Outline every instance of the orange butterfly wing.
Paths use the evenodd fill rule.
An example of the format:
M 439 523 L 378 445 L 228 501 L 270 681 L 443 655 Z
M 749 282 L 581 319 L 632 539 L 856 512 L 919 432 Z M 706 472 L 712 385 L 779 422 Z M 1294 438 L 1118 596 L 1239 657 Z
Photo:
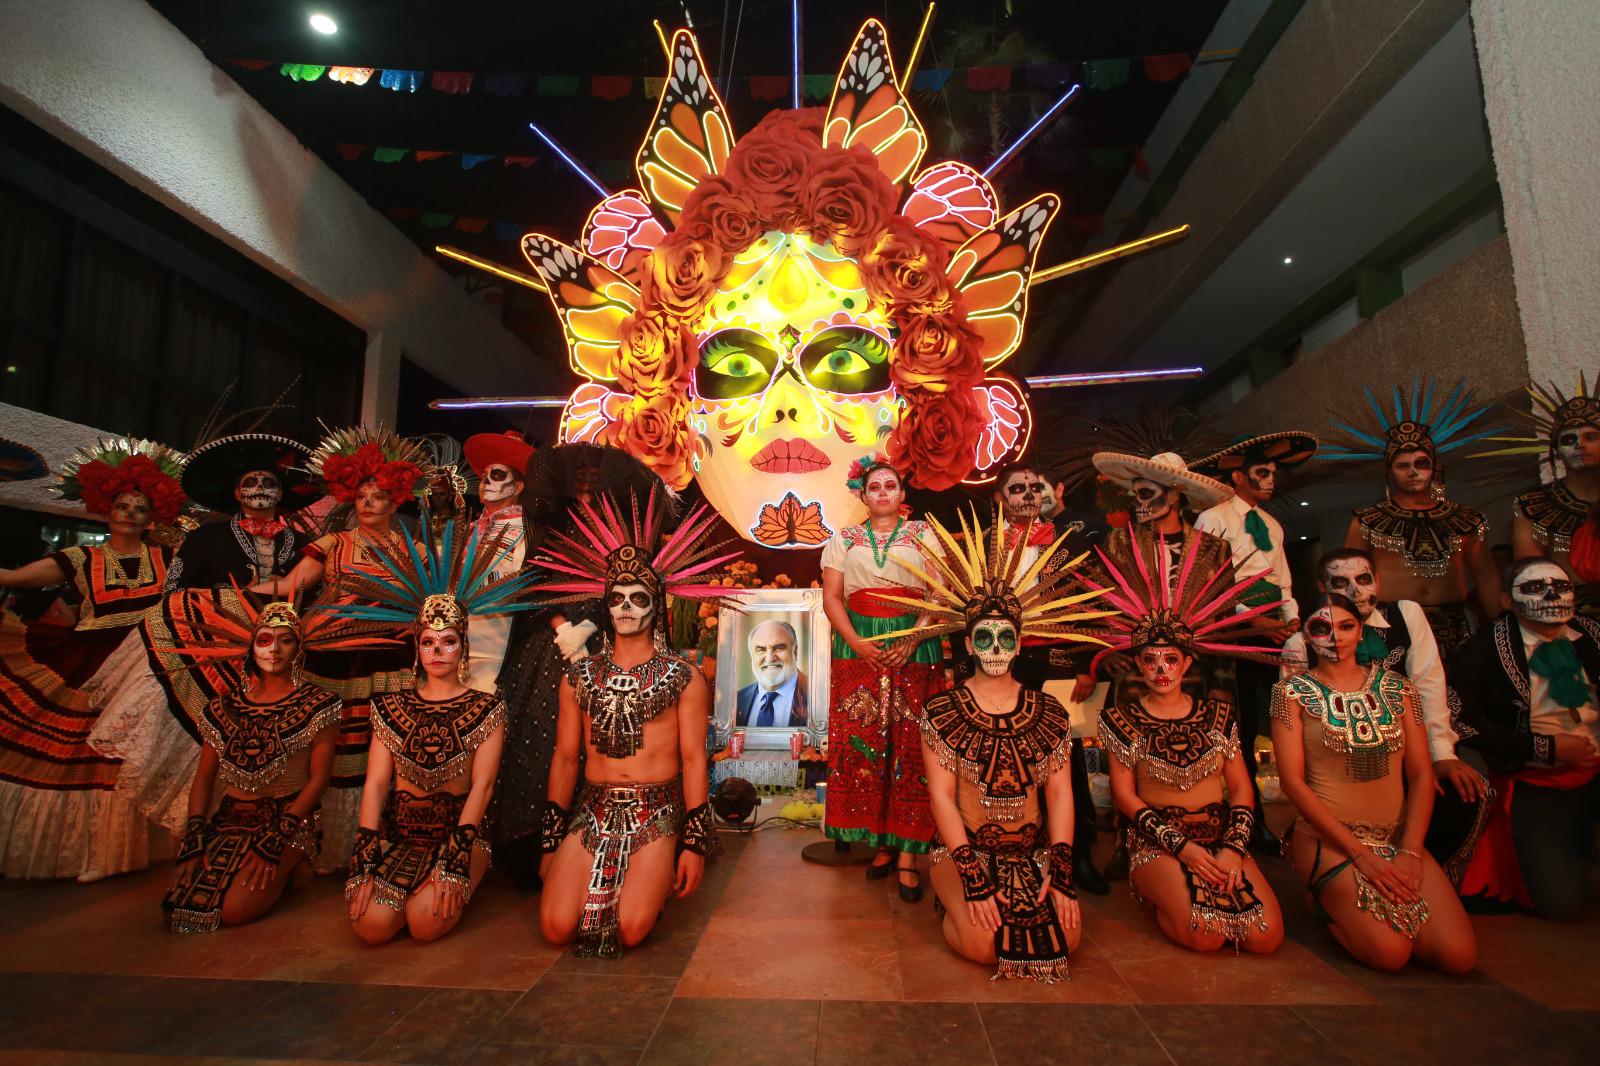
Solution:
M 636 169 L 646 196 L 656 208 L 675 223 L 688 196 L 703 177 L 721 172 L 735 140 L 725 107 L 710 80 L 695 37 L 689 30 L 679 30 L 673 37 L 668 75 L 655 117 L 636 157 Z
M 561 322 L 573 371 L 594 381 L 616 381 L 614 362 L 619 343 L 620 325 L 637 307 L 639 291 L 616 272 L 582 252 L 543 234 L 529 233 L 522 238 L 522 253 L 545 283 Z
M 802 506 L 794 492 L 789 491 L 776 506 L 770 503 L 763 506 L 756 525 L 751 528 L 751 535 L 756 542 L 772 547 L 800 546 L 812 547 L 826 543 L 833 533 L 823 522 L 820 503 L 815 501 Z
M 900 92 L 883 24 L 871 18 L 862 27 L 840 70 L 827 114 L 824 135 L 824 146 L 845 147 L 861 144 L 873 151 L 883 172 L 895 183 L 904 182 L 916 167 L 927 147 L 927 136 L 907 98 Z
M 969 324 L 981 335 L 980 349 L 986 369 L 994 367 L 1015 351 L 1021 340 L 1026 316 L 1028 284 L 1042 239 L 1061 202 L 1056 195 L 1044 194 L 1015 209 L 991 228 L 972 237 L 953 257 L 948 271 L 965 300 Z

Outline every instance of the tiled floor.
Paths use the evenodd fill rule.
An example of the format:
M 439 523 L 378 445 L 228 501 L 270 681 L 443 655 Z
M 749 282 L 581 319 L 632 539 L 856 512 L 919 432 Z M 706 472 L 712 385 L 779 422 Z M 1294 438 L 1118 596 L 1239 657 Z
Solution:
M 285 1062 L 812 1064 L 1251 1063 L 1487 1064 L 1593 1062 L 1600 1037 L 1600 912 L 1577 926 L 1558 926 L 1514 916 L 1474 919 L 1482 959 L 1476 972 L 1456 979 L 1414 968 L 1388 976 L 1352 964 L 1308 914 L 1291 871 L 1279 861 L 1266 864 L 1287 913 L 1289 940 L 1275 957 L 1198 956 L 1169 945 L 1119 883 L 1110 898 L 1085 896 L 1085 938 L 1068 983 L 999 982 L 946 950 L 928 902 L 905 906 L 889 882 L 867 882 L 858 868 L 833 869 L 802 863 L 798 853 L 816 834 L 779 830 L 732 838 L 695 898 L 672 906 L 650 942 L 617 962 L 577 959 L 543 945 L 533 928 L 536 900 L 491 877 L 454 933 L 439 943 L 364 948 L 345 927 L 339 883 L 326 878 L 290 896 L 273 915 L 251 927 L 186 938 L 165 933 L 158 908 L 167 868 L 90 885 L 0 882 L 0 1063 Z

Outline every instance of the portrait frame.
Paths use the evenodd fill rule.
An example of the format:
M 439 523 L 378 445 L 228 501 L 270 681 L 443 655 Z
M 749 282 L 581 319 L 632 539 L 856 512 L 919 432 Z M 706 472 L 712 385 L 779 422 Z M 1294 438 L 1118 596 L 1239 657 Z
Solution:
M 799 588 L 795 589 L 758 589 L 741 592 L 739 606 L 722 608 L 718 615 L 717 667 L 712 716 L 717 748 L 727 748 L 735 729 L 744 731 L 746 751 L 788 749 L 792 733 L 801 732 L 808 747 L 820 748 L 826 736 L 830 689 L 832 630 L 824 612 L 821 589 Z M 804 684 L 807 720 L 804 726 L 778 725 L 764 727 L 736 724 L 740 694 L 754 680 L 747 641 L 756 627 L 768 621 L 783 621 L 795 630 L 797 670 Z

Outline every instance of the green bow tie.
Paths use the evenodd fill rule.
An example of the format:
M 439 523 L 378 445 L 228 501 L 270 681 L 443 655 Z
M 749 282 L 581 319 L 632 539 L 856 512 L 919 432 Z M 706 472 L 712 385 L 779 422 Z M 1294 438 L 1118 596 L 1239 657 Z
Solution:
M 1258 510 L 1252 508 L 1245 517 L 1244 530 L 1252 536 L 1256 549 L 1265 552 L 1273 550 L 1273 543 L 1267 525 Z
M 1578 656 L 1570 640 L 1562 638 L 1541 643 L 1529 658 L 1530 671 L 1548 680 L 1551 698 L 1559 705 L 1568 709 L 1576 709 L 1590 702 L 1591 693 Z
M 1358 665 L 1366 665 L 1384 660 L 1389 653 L 1389 648 L 1385 639 L 1377 628 L 1370 626 L 1363 626 L 1362 637 L 1355 651 L 1355 658 Z

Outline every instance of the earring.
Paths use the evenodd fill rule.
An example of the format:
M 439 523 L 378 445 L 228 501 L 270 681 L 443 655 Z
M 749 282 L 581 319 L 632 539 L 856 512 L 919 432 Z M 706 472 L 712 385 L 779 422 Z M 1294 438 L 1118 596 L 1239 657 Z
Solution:
M 302 655 L 296 659 L 292 665 L 291 672 L 291 682 L 294 687 L 299 688 L 304 682 L 304 659 Z

